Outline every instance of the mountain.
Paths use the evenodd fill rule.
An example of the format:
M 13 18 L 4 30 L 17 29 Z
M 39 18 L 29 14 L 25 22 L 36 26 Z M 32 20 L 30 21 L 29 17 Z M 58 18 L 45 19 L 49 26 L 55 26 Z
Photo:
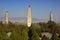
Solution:
M 27 17 L 13 17 L 8 19 L 10 20 L 8 21 L 15 22 L 26 23 L 27 21 Z M 32 18 L 32 23 L 43 22 L 48 22 L 46 21 L 48 20 L 44 19 Z M 2 17 L 1 16 L 0 21 L 4 21 L 5 19 L 6 18 Z

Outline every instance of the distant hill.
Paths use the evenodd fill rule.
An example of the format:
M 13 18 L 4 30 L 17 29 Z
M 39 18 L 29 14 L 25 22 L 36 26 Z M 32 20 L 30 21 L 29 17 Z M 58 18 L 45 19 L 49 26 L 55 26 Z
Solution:
M 13 17 L 8 19 L 10 20 L 8 21 L 15 22 L 26 23 L 27 21 L 27 17 Z M 43 22 L 47 22 L 49 20 L 44 19 L 32 18 L 32 23 Z M 5 19 L 6 18 L 2 17 L 1 16 L 0 21 L 4 21 Z

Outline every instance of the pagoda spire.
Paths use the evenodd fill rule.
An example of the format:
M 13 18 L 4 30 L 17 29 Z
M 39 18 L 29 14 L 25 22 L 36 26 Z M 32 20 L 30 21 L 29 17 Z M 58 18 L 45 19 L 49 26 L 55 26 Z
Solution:
M 50 21 L 53 21 L 53 15 L 51 10 L 50 13 Z
M 31 16 L 32 18 L 31 14 L 32 12 L 30 4 L 28 7 L 28 11 L 27 20 L 27 26 L 30 27 L 31 25 Z
M 5 16 L 5 24 L 8 24 L 8 11 L 6 11 Z

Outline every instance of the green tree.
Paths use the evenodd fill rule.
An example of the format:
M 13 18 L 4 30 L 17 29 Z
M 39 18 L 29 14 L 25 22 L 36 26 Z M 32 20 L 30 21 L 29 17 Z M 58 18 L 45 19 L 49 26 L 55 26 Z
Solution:
M 5 32 L 0 32 L 0 40 L 10 40 Z
M 38 33 L 33 29 L 29 29 L 30 31 L 30 36 L 31 40 L 40 40 L 39 37 Z
M 51 33 L 54 33 L 55 31 L 55 29 L 56 25 L 55 27 L 56 23 L 53 21 L 48 21 L 48 28 L 49 28 Z
M 22 25 L 18 25 L 15 30 L 13 30 L 10 38 L 13 40 L 28 40 L 28 28 L 26 26 Z
M 21 32 L 17 30 L 13 30 L 15 31 L 12 31 L 11 37 L 10 35 L 11 40 L 21 40 L 21 34 L 20 36 Z
M 53 33 L 51 40 L 59 40 L 59 37 L 55 34 L 57 33 Z

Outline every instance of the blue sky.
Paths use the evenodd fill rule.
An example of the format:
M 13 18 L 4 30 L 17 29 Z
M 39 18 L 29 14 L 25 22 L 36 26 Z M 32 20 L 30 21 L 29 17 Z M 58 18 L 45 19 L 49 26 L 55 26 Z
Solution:
M 48 20 L 49 19 L 50 11 L 54 12 L 53 13 L 54 18 L 57 22 L 58 21 L 60 20 L 60 0 L 0 0 L 0 17 L 4 17 L 5 11 L 8 11 L 9 13 L 9 17 L 27 17 L 27 11 L 28 5 L 31 5 L 32 11 L 32 16 L 33 18 L 44 19 Z

